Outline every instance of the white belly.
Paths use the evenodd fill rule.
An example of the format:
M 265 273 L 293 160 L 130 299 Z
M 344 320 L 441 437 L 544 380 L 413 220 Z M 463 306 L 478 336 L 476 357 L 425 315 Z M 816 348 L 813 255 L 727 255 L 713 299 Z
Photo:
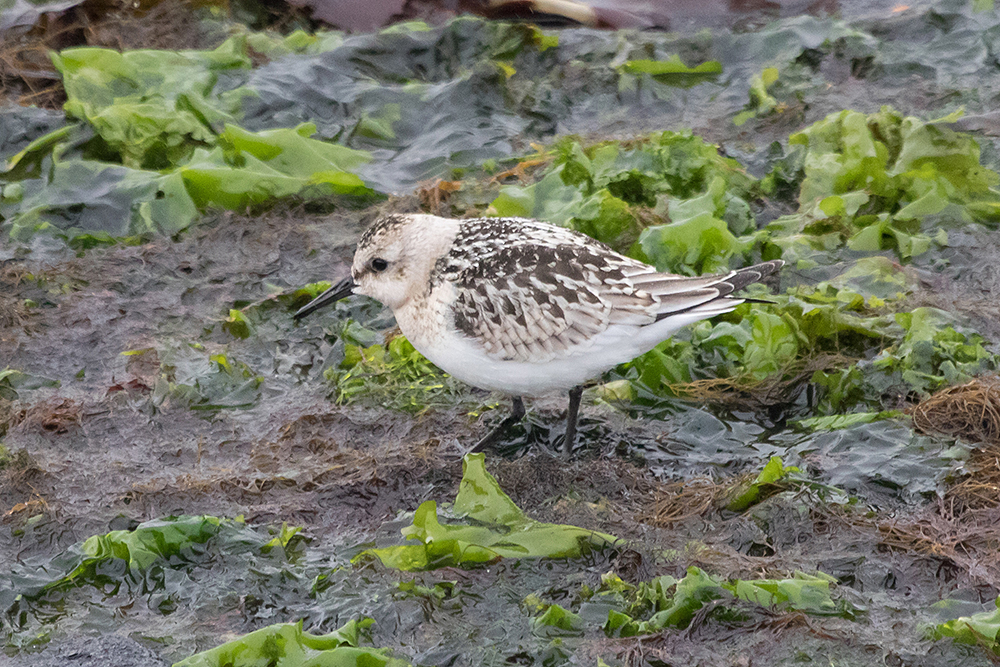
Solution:
M 558 358 L 538 362 L 499 360 L 488 355 L 476 341 L 452 329 L 441 332 L 436 336 L 424 336 L 422 331 L 409 332 L 407 318 L 397 316 L 397 322 L 414 347 L 441 369 L 464 382 L 483 389 L 499 391 L 516 396 L 536 397 L 556 391 L 565 391 L 600 375 L 617 365 L 631 360 L 648 351 L 681 327 L 704 318 L 704 314 L 685 313 L 647 326 L 613 325 L 600 334 L 582 343 Z

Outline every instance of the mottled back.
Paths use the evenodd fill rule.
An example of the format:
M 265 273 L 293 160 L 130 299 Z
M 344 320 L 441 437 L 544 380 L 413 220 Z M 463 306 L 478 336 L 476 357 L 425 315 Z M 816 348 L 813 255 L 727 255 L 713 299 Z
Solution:
M 481 342 L 489 356 L 502 360 L 541 361 L 567 355 L 615 323 L 647 324 L 656 320 L 656 300 L 648 293 L 634 288 L 631 276 L 654 272 L 651 267 L 616 253 L 604 244 L 572 231 L 528 219 L 504 218 L 462 220 L 450 252 L 437 261 L 430 279 L 431 290 L 446 281 L 455 285 L 454 326 L 464 334 Z

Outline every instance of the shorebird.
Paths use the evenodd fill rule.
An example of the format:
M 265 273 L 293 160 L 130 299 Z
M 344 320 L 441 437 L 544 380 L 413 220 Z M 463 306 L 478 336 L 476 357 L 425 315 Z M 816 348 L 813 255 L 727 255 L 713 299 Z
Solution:
M 583 234 L 540 221 L 520 218 L 449 219 L 425 214 L 398 214 L 381 217 L 360 237 L 349 277 L 325 291 L 293 316 L 297 319 L 353 293 L 370 296 L 392 309 L 400 329 L 418 351 L 444 371 L 470 385 L 511 395 L 513 412 L 473 447 L 472 452 L 492 447 L 525 413 L 522 398 L 569 390 L 569 406 L 563 448 L 567 455 L 573 448 L 583 383 L 648 351 L 685 325 L 733 310 L 745 300 L 730 294 L 777 271 L 784 263 L 776 260 L 718 275 L 689 277 L 660 272 L 651 266 L 613 251 L 610 247 Z

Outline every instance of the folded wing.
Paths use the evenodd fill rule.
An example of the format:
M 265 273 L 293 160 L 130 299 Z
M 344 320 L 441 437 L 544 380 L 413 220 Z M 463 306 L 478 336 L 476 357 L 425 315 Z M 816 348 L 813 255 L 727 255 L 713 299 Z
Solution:
M 644 327 L 678 314 L 710 316 L 731 310 L 743 300 L 728 295 L 778 270 L 782 261 L 770 262 L 721 275 L 686 277 L 656 272 L 654 268 L 614 252 L 596 241 L 571 239 L 558 244 L 514 243 L 497 249 L 494 254 L 466 268 L 451 279 L 455 287 L 455 328 L 480 342 L 489 356 L 501 360 L 541 362 L 586 351 L 589 341 L 612 325 Z

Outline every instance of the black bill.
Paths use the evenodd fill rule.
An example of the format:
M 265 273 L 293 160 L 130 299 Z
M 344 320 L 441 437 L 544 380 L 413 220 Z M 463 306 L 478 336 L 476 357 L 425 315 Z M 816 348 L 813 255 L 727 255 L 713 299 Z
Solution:
M 292 319 L 300 319 L 327 305 L 334 303 L 343 298 L 352 294 L 356 285 L 351 277 L 347 277 L 329 288 L 314 299 L 294 314 Z

